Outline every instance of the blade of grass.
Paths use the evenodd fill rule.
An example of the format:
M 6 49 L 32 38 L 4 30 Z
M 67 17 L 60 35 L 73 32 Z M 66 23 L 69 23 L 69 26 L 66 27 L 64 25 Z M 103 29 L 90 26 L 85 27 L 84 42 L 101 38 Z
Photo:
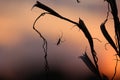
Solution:
M 97 70 L 95 66 L 92 62 L 88 56 L 86 52 L 81 56 L 80 57 L 89 69 L 95 74 L 97 74 Z
M 107 22 L 107 18 L 100 26 L 100 28 L 106 40 L 107 40 L 117 53 L 118 53 L 117 48 L 114 42 L 107 31 L 105 27 L 105 23 Z
M 99 78 L 99 79 L 103 80 L 102 79 L 99 69 L 97 62 L 98 62 L 98 59 L 96 55 L 96 51 L 94 49 L 93 39 L 86 26 L 83 21 L 79 18 L 79 22 L 78 26 L 84 33 L 84 34 L 88 41 L 90 46 L 92 55 L 95 65 L 95 66 L 97 70 L 97 75 Z
M 111 10 L 111 12 L 113 17 L 114 23 L 115 33 L 117 46 L 118 53 L 117 53 L 120 58 L 120 23 L 118 15 L 118 11 L 117 7 L 116 0 L 105 0 L 110 4 Z
M 98 61 L 98 58 L 96 57 L 96 53 L 94 49 L 93 39 L 92 36 L 90 34 L 85 24 L 84 21 L 79 18 L 79 24 L 78 27 L 84 32 L 86 38 L 88 39 L 90 46 L 91 49 L 91 52 L 94 58 L 95 58 L 95 62 L 97 62 Z M 96 58 L 95 57 L 96 57 Z

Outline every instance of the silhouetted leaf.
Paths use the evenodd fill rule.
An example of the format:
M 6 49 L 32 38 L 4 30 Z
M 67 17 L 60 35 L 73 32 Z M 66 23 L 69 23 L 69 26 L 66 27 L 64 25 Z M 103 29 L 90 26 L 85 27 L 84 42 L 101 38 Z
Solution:
M 103 34 L 106 39 L 114 49 L 118 54 L 117 48 L 115 44 L 107 31 L 105 27 L 105 22 L 106 24 L 107 18 L 100 26 L 101 30 Z
M 95 64 L 97 65 L 98 57 L 97 59 L 96 53 L 94 49 L 94 46 L 92 37 L 85 24 L 84 21 L 79 18 L 79 23 L 78 27 L 84 32 L 84 34 L 88 41 L 90 45 L 92 55 L 94 59 Z
M 84 62 L 86 65 L 93 73 L 98 74 L 97 71 L 96 67 L 95 66 L 92 62 L 88 56 L 86 52 L 84 53 L 86 54 L 82 54 L 84 55 L 79 57 L 84 61 Z
M 61 16 L 59 14 L 49 7 L 48 7 L 40 2 L 38 0 L 35 5 L 34 4 L 33 8 L 36 7 L 37 7 L 49 12 L 51 14 L 55 16 Z
M 118 50 L 118 53 L 117 53 L 120 58 L 120 23 L 118 15 L 118 11 L 117 7 L 116 0 L 108 0 L 106 1 L 110 4 L 112 16 L 113 16 L 114 24 L 114 28 L 115 32 L 116 42 L 117 46 L 116 46 Z
M 55 11 L 49 7 L 45 5 L 38 1 L 36 3 L 32 8 L 37 7 L 46 11 L 50 14 L 57 17 L 65 20 L 72 23 L 77 25 L 78 23 L 75 22 L 69 19 L 62 16 Z

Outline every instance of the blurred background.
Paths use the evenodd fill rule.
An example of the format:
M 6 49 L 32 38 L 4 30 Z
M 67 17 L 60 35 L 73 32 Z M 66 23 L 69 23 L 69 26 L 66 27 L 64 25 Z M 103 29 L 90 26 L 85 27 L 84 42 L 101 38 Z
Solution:
M 5 79 L 7 80 L 11 79 L 15 79 L 19 80 L 20 78 L 25 77 L 32 74 L 33 73 L 42 72 L 44 69 L 44 53 L 42 47 L 43 40 L 41 39 L 37 33 L 33 30 L 32 26 L 34 21 L 44 10 L 38 9 L 40 8 L 35 8 L 31 10 L 32 6 L 36 3 L 36 0 L 0 0 L 0 77 Z M 88 42 L 82 31 L 71 23 L 65 21 L 48 14 L 43 17 L 36 22 L 36 27 L 48 41 L 48 62 L 51 70 L 57 70 L 72 78 L 75 78 L 79 76 L 79 77 L 84 79 L 85 78 L 93 75 L 92 73 L 87 67 L 82 60 L 78 57 L 83 55 L 85 51 L 86 51 L 91 58 L 92 59 Z M 78 22 L 80 17 L 83 21 L 84 21 L 91 34 L 93 38 L 97 38 L 103 42 L 99 42 L 99 41 L 94 39 L 95 50 L 96 50 L 99 61 L 98 62 L 101 73 L 105 74 L 106 75 L 110 78 L 113 76 L 116 59 L 115 54 L 116 54 L 112 47 L 109 44 L 106 46 L 107 50 L 105 48 L 105 44 L 108 43 L 103 36 L 100 30 L 100 24 L 104 21 L 106 17 L 107 7 L 107 2 L 104 2 L 104 0 L 80 0 L 80 4 L 79 2 L 78 4 L 76 0 L 38 0 L 41 2 L 45 4 L 55 10 L 62 15 L 74 21 Z M 112 17 L 110 14 L 109 19 L 108 23 L 107 21 L 106 27 L 108 31 L 114 40 L 114 30 Z M 61 33 L 63 33 L 63 37 L 62 38 L 63 42 L 58 46 L 56 44 L 58 40 L 61 35 Z M 120 79 L 119 74 L 120 76 L 120 64 L 118 64 L 118 66 L 116 80 Z M 118 9 L 119 11 L 120 5 L 120 0 L 115 0 L 117 1 Z M 120 17 L 120 12 L 119 15 Z

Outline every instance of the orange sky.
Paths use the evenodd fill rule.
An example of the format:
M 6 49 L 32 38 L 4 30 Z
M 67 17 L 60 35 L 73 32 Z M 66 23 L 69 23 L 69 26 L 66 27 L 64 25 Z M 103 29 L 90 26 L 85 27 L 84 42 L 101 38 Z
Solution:
M 37 33 L 32 29 L 32 25 L 36 17 L 40 15 L 40 13 L 44 11 L 37 8 L 35 8 L 31 11 L 33 4 L 35 4 L 36 0 L 22 0 L 18 1 L 14 0 L 8 1 L 10 0 L 2 0 L 4 1 L 0 1 L 0 36 L 0 60 L 1 58 L 0 64 L 3 64 L 0 68 L 6 71 L 7 66 L 10 66 L 11 71 L 14 67 L 19 69 L 17 65 L 24 64 L 24 60 L 28 62 L 33 60 L 30 59 L 34 59 L 33 63 L 34 62 L 43 64 L 43 60 L 44 53 L 41 51 L 43 51 L 41 47 L 42 45 L 42 41 L 39 37 Z M 90 72 L 89 71 L 82 61 L 82 60 L 78 59 L 78 56 L 82 55 L 86 49 L 89 55 L 90 53 L 89 46 L 87 41 L 84 35 L 81 30 L 80 31 L 77 27 L 73 27 L 74 25 L 68 22 L 59 19 L 55 17 L 50 15 L 46 15 L 40 19 L 36 25 L 36 26 L 42 33 L 48 41 L 49 63 L 50 61 L 51 67 L 53 67 L 58 66 L 65 69 L 70 66 L 72 67 L 67 69 L 69 70 L 67 71 L 75 71 L 74 72 L 78 70 L 82 71 L 83 68 L 86 72 Z M 110 45 L 107 45 L 107 49 L 106 51 L 104 46 L 107 42 L 103 36 L 100 30 L 100 25 L 105 19 L 107 10 L 106 6 L 108 5 L 102 0 L 91 0 L 89 1 L 85 0 L 81 0 L 81 3 L 79 4 L 74 0 L 39 0 L 42 2 L 48 5 L 58 12 L 62 15 L 75 21 L 78 22 L 80 16 L 80 18 L 84 21 L 88 28 L 93 38 L 98 38 L 103 42 L 101 43 L 100 43 L 96 40 L 94 40 L 95 46 L 99 60 L 99 64 L 101 72 L 106 74 L 107 75 L 112 76 L 113 74 L 115 63 L 115 55 L 114 57 L 115 52 Z M 107 24 L 107 28 L 113 39 L 114 37 L 114 31 L 112 19 L 111 18 Z M 58 47 L 59 46 L 56 46 L 57 39 L 61 36 L 61 32 L 63 32 L 63 38 L 64 42 Z M 118 6 L 120 6 L 120 1 L 118 0 L 117 1 Z M 27 66 L 32 64 L 27 64 L 29 65 L 24 65 Z M 56 63 L 56 60 L 58 64 L 54 64 Z M 79 69 L 80 66 L 82 69 Z M 119 64 L 119 68 L 120 70 L 120 66 Z M 42 65 L 37 64 L 40 66 Z M 109 17 L 112 18 L 112 16 Z M 67 65 L 62 65 L 65 64 Z

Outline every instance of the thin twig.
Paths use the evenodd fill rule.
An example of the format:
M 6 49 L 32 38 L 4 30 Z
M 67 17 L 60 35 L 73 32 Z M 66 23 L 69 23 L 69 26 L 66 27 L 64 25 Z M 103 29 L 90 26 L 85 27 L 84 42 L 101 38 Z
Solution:
M 107 50 L 107 47 L 106 46 L 110 43 L 105 43 L 105 50 Z
M 37 21 L 40 17 L 46 15 L 44 14 L 48 14 L 49 13 L 45 12 L 41 14 L 39 14 L 41 15 L 37 17 L 33 24 L 33 28 L 39 35 L 43 40 L 43 45 L 42 45 L 45 55 L 44 54 L 45 62 L 45 71 L 48 71 L 49 69 L 49 67 L 47 57 L 47 52 L 48 46 L 47 45 L 47 41 L 41 33 L 41 32 L 36 29 L 35 26 L 35 25 Z
M 109 13 L 111 12 L 110 9 L 110 4 L 108 2 L 107 9 L 108 9 L 106 18 L 108 21 Z
M 102 41 L 101 40 L 97 38 L 92 38 L 100 42 L 101 44 Z
M 116 63 L 113 76 L 111 80 L 114 80 L 117 72 L 117 69 L 119 60 L 116 54 Z

